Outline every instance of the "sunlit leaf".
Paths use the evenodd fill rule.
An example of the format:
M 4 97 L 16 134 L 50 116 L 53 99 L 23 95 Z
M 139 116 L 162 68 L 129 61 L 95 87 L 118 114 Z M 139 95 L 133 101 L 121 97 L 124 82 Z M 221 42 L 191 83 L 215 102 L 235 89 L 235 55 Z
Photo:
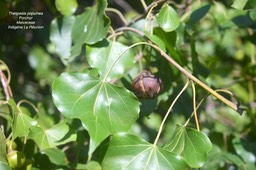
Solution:
M 44 129 L 40 127 L 36 126 L 32 127 L 28 137 L 29 139 L 33 139 L 40 148 L 42 150 L 55 147 L 59 145 L 66 144 L 67 142 L 74 141 L 76 140 L 76 136 L 75 132 L 72 131 L 66 123 L 65 121 L 61 122 L 62 123 L 57 124 L 49 129 Z
M 7 162 L 6 157 L 6 147 L 7 149 L 6 144 L 6 139 L 3 133 L 2 129 L 0 129 L 0 162 Z
M 243 10 L 243 9 L 245 6 L 248 0 L 234 0 L 233 5 L 232 3 L 232 7 L 239 10 Z
M 120 170 L 120 169 L 125 170 L 142 170 L 140 169 L 149 170 L 176 170 L 180 169 L 184 170 L 188 168 L 185 162 L 181 157 L 174 154 L 164 149 L 158 147 L 136 136 L 125 133 L 119 133 L 114 135 L 110 142 L 109 147 L 106 154 L 102 164 L 103 169 Z
M 71 47 L 72 43 L 71 32 L 72 29 L 71 29 L 75 20 L 75 17 L 71 16 L 72 17 L 67 17 L 57 18 L 52 21 L 51 26 L 50 39 L 52 43 L 53 43 L 55 47 L 55 51 L 59 56 L 64 64 L 68 64 L 70 62 L 75 58 L 71 56 Z
M 76 10 L 78 5 L 77 2 L 77 0 L 56 0 L 55 3 L 56 6 L 58 11 L 63 15 L 68 16 L 72 15 Z
M 14 116 L 12 128 L 12 138 L 15 139 L 17 137 L 23 137 L 28 135 L 31 127 L 37 125 L 37 121 L 33 119 L 28 115 L 23 112 L 20 108 L 18 108 L 14 100 L 12 99 L 11 98 L 8 102 L 11 107 L 12 107 L 12 111 Z
M 89 64 L 93 67 L 97 68 L 99 72 L 101 78 L 102 78 L 106 75 L 108 71 L 112 66 L 116 59 L 118 59 L 121 53 L 126 50 L 129 48 L 121 43 L 108 41 L 103 41 L 93 46 L 87 46 L 87 56 Z M 122 76 L 128 68 L 131 68 L 134 64 L 134 55 L 131 50 L 127 50 L 121 57 L 114 65 L 109 75 L 108 76 L 107 80 L 109 80 L 113 78 L 118 78 Z
M 179 125 L 178 126 L 175 133 L 173 138 L 170 144 L 169 144 L 164 148 L 170 151 L 179 155 L 183 156 L 188 165 L 192 167 L 201 167 L 207 159 L 207 154 L 210 150 L 212 146 L 212 145 L 209 139 L 206 135 L 201 132 L 196 130 L 196 129 L 189 128 Z
M 177 13 L 172 7 L 168 5 L 164 5 L 161 9 L 158 16 L 157 15 L 157 20 L 159 25 L 164 31 L 169 32 L 174 30 L 178 27 L 180 23 L 180 19 L 178 14 Z
M 90 137 L 90 148 L 89 155 L 93 152 L 98 145 L 110 134 L 122 131 L 128 131 L 137 119 L 139 110 L 139 103 L 135 97 L 131 92 L 126 89 L 109 83 L 105 81 L 104 82 L 97 78 L 91 76 L 86 73 L 77 72 L 73 73 L 64 73 L 54 81 L 53 86 L 52 85 L 54 103 L 63 115 L 70 118 L 80 118 L 84 126 L 88 130 Z
M 105 9 L 107 6 L 107 1 L 105 0 L 97 0 L 97 4 L 92 7 L 85 8 L 85 12 L 80 15 L 76 17 L 74 25 L 72 29 L 72 40 L 74 41 L 74 45 L 72 48 L 72 56 L 78 55 L 81 51 L 81 47 L 84 43 L 89 44 L 93 44 L 104 39 L 106 36 L 110 25 L 110 21 L 109 19 L 105 14 Z

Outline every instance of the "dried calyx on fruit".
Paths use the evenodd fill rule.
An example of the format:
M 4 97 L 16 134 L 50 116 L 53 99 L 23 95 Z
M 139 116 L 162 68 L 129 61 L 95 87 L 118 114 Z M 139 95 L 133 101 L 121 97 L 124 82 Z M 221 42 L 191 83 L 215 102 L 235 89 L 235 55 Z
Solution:
M 161 91 L 162 87 L 162 83 L 161 79 L 152 74 L 148 71 L 147 70 L 143 70 L 133 81 L 132 84 L 133 90 L 135 94 L 138 98 L 142 98 L 149 99 L 155 97 Z

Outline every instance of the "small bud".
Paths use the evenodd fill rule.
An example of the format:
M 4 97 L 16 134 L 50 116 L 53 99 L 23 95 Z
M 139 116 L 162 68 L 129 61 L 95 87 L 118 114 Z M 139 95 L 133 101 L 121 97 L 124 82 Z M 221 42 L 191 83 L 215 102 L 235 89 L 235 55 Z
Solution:
M 133 90 L 135 94 L 138 98 L 142 98 L 149 99 L 155 97 L 160 92 L 162 87 L 162 83 L 161 79 L 152 74 L 148 71 L 147 70 L 143 70 L 133 81 L 132 84 Z

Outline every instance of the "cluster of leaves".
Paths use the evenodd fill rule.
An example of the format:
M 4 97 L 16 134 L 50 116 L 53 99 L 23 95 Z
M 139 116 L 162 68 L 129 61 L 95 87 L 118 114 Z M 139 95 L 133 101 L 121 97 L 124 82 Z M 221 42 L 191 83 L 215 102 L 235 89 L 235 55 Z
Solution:
M 256 149 L 253 143 L 256 134 L 252 131 L 255 127 L 255 85 L 256 69 L 255 51 L 256 3 L 252 0 L 239 0 L 219 2 L 183 1 L 170 1 L 166 0 L 148 1 L 140 0 L 142 9 L 122 0 L 125 5 L 117 6 L 113 2 L 108 4 L 107 0 L 97 0 L 94 4 L 86 3 L 79 3 L 75 0 L 56 0 L 54 4 L 46 4 L 55 15 L 49 27 L 42 31 L 43 35 L 49 30 L 48 41 L 41 41 L 42 37 L 36 37 L 37 31 L 33 33 L 35 40 L 43 45 L 32 43 L 28 45 L 25 41 L 20 42 L 26 50 L 20 52 L 28 55 L 27 61 L 35 76 L 31 81 L 27 76 L 16 75 L 12 67 L 13 63 L 6 57 L 14 53 L 11 49 L 16 47 L 16 44 L 9 44 L 5 41 L 1 42 L 3 59 L 8 64 L 9 68 L 1 61 L 0 75 L 3 88 L 0 117 L 1 129 L 0 138 L 0 169 L 12 169 L 11 163 L 7 158 L 15 149 L 25 154 L 25 159 L 18 168 L 25 169 L 118 169 L 187 169 L 191 168 L 212 169 L 228 168 L 256 169 Z M 164 87 L 160 95 L 152 99 L 138 99 L 131 90 L 131 82 L 143 68 L 148 69 L 163 80 Z M 208 96 L 212 93 L 220 100 L 220 91 L 230 103 L 243 103 L 247 111 L 240 116 L 227 106 Z M 4 22 L 8 22 L 8 4 L 18 7 L 19 3 L 1 2 L 0 18 L 4 18 Z M 17 76 L 17 91 L 10 80 L 11 75 L 9 69 Z M 187 89 L 188 77 L 191 81 L 192 90 Z M 7 146 L 9 142 L 16 143 L 17 147 Z M 208 84 L 198 83 L 197 77 Z M 22 86 L 22 92 L 17 92 L 19 87 Z M 22 100 L 22 96 L 32 101 Z M 195 116 L 195 123 L 190 119 Z M 220 89 L 213 91 L 210 87 Z M 24 32 L 27 37 L 30 32 Z M 180 90 L 187 80 L 185 87 Z M 85 5 L 85 9 L 80 8 Z

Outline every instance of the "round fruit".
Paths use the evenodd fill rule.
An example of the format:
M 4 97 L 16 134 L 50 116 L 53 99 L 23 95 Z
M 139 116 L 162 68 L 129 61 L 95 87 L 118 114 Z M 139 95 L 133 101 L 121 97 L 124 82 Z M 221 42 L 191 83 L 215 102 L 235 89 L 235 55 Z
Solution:
M 19 168 L 23 166 L 26 160 L 26 155 L 22 152 L 16 150 L 12 150 L 12 151 L 8 153 L 7 158 L 9 165 L 12 168 Z
M 135 94 L 138 98 L 143 98 L 147 99 L 155 97 L 160 91 L 162 87 L 162 83 L 161 79 L 156 77 L 156 76 L 152 74 L 148 71 L 146 70 L 144 70 L 134 79 L 132 84 L 133 90 Z

